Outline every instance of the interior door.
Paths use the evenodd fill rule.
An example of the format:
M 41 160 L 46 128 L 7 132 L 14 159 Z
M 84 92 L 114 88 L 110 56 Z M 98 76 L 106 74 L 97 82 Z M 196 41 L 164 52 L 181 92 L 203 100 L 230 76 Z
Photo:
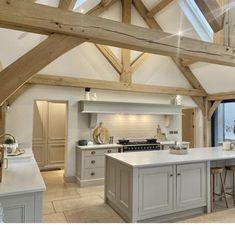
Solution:
M 182 112 L 183 113 L 182 120 L 182 140 L 185 141 L 190 142 L 190 148 L 194 148 L 195 146 L 195 109 L 183 109 Z
M 49 102 L 48 105 L 48 136 L 47 140 L 48 144 L 48 153 L 47 151 L 48 164 L 55 164 L 62 163 L 64 162 L 65 150 L 66 141 L 65 136 L 66 138 L 66 132 L 67 106 L 64 102 Z

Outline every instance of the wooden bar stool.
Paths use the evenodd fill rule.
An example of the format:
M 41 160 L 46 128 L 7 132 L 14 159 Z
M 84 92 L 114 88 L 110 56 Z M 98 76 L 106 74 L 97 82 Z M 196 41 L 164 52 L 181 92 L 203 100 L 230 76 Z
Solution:
M 215 201 L 215 195 L 225 199 L 226 207 L 228 208 L 227 196 L 226 195 L 225 185 L 223 177 L 223 167 L 215 167 L 210 169 L 211 173 L 211 192 L 210 190 L 211 194 L 211 210 L 213 210 L 213 205 Z M 216 175 L 219 175 L 221 183 L 221 194 L 219 194 L 215 193 L 215 179 Z
M 226 183 L 227 171 L 232 171 L 232 172 L 233 177 L 232 175 L 233 182 L 232 193 L 226 192 L 226 194 L 233 196 L 233 204 L 235 207 L 235 165 L 231 165 L 233 166 L 226 166 L 225 169 L 225 181 Z

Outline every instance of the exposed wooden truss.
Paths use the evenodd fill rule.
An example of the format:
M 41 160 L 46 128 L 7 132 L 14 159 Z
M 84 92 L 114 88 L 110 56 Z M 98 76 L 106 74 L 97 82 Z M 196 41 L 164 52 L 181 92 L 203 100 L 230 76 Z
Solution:
M 207 98 L 208 101 L 225 100 L 235 99 L 235 92 L 233 91 L 229 92 L 224 92 L 213 94 L 208 95 Z
M 122 91 L 139 92 L 147 93 L 164 94 L 175 95 L 177 94 L 189 96 L 204 96 L 203 92 L 197 89 L 189 88 L 179 88 L 162 86 L 154 85 L 134 84 L 132 83 L 131 85 L 124 83 L 119 82 L 102 80 L 86 79 L 80 78 L 59 76 L 45 75 L 36 75 L 27 83 L 31 84 L 52 85 L 58 86 L 73 87 L 78 87 L 82 88 L 89 87 L 97 89 L 110 90 Z
M 154 6 L 147 14 L 147 16 L 151 18 L 152 17 L 159 12 L 168 5 L 172 2 L 174 1 L 172 0 L 162 0 Z
M 132 76 L 136 70 L 149 58 L 150 54 L 148 53 L 144 53 L 140 54 L 132 63 L 131 66 Z
M 233 52 L 233 48 L 226 47 L 188 38 L 170 34 L 157 30 L 152 30 L 131 25 L 124 24 L 117 22 L 105 19 L 62 10 L 38 4 L 33 4 L 29 2 L 14 0 L 8 1 L 4 0 L 0 0 L 0 23 L 2 27 L 6 27 L 40 33 L 53 33 L 53 32 L 85 38 L 87 41 L 97 43 L 109 45 L 118 47 L 125 48 L 157 54 L 166 55 L 174 57 L 186 58 L 229 66 L 235 66 L 235 53 Z M 180 45 L 178 44 L 180 40 Z
M 224 17 L 225 15 L 220 6 L 216 0 L 195 0 L 195 2 L 199 8 L 215 33 L 223 29 L 224 23 Z
M 131 84 L 132 82 L 131 62 L 131 53 L 130 49 L 121 48 L 121 57 L 123 68 L 122 68 L 123 70 L 120 77 L 120 82 Z M 131 12 L 132 0 L 121 0 L 122 4 L 122 22 L 126 24 L 131 24 Z
M 214 102 L 210 108 L 208 112 L 208 120 L 212 120 L 211 119 L 215 111 L 218 107 L 222 101 L 220 100 L 216 101 L 214 101 Z
M 72 10 L 75 5 L 75 4 L 77 0 L 60 0 L 59 3 L 58 9 L 59 8 L 66 10 Z
M 53 34 L 44 41 L 24 55 L 17 60 L 9 66 L 0 72 L 0 83 L 6 85 L 2 85 L 0 91 L 0 106 L 12 95 L 25 83 L 35 74 L 47 65 L 66 52 L 71 49 L 77 46 L 85 41 L 84 39 L 80 39 L 76 37 L 69 36 L 58 34 Z
M 116 0 L 101 0 L 101 2 L 96 6 L 87 12 L 88 15 L 98 16 L 106 10 L 107 10 L 107 8 L 111 6 L 116 2 L 118 1 Z

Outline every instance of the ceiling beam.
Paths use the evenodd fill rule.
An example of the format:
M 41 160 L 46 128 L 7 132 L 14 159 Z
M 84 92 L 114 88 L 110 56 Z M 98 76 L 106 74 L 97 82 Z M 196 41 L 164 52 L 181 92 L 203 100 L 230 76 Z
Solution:
M 123 70 L 120 77 L 120 82 L 127 83 L 129 84 L 132 83 L 132 79 L 131 64 L 131 53 L 130 49 L 121 48 L 121 54 L 122 68 Z M 122 4 L 122 22 L 126 24 L 131 24 L 131 12 L 132 0 L 121 0 Z
M 124 24 L 106 19 L 67 11 L 43 5 L 30 3 L 30 2 L 14 0 L 8 1 L 4 0 L 0 0 L 0 22 L 1 26 L 8 27 L 14 29 L 26 29 L 27 31 L 30 29 L 34 32 L 44 33 L 46 32 L 53 33 L 53 32 L 85 38 L 90 42 L 109 45 L 124 48 L 147 52 L 155 54 L 166 55 L 174 57 L 186 58 L 229 66 L 235 66 L 235 54 L 232 48 L 225 46 L 218 45 L 175 35 L 169 34 L 162 31 L 148 29 L 131 25 Z
M 103 55 L 109 62 L 113 67 L 119 74 L 122 74 L 123 68 L 122 64 L 119 61 L 119 60 L 107 46 L 105 46 L 97 44 L 96 46 Z
M 77 0 L 60 0 L 59 3 L 58 9 L 59 8 L 65 10 L 73 10 L 73 9 L 75 5 Z
M 1 85 L 0 94 L 0 106 L 12 95 L 25 83 L 35 74 L 57 58 L 62 55 L 66 52 L 77 46 L 85 41 L 84 39 L 80 39 L 76 37 L 54 34 L 53 34 L 34 48 L 18 59 L 13 63 L 0 72 L 0 83 L 5 85 Z
M 162 0 L 154 6 L 147 14 L 148 17 L 150 18 L 157 14 L 158 13 L 168 5 L 172 2 L 174 1 L 172 0 Z
M 207 96 L 207 100 L 209 101 L 224 100 L 234 100 L 235 98 L 235 92 L 233 91 L 229 92 L 223 92 L 214 94 L 210 94 Z
M 106 10 L 107 10 L 107 8 L 111 6 L 118 1 L 116 0 L 101 0 L 101 2 L 93 8 L 86 13 L 86 14 L 96 16 L 98 16 Z
M 216 0 L 195 0 L 195 2 L 210 25 L 212 29 L 215 33 L 223 29 L 224 23 L 224 19 L 225 15 L 220 6 Z
M 113 81 L 99 80 L 79 78 L 63 76 L 41 75 L 37 75 L 32 78 L 32 79 L 27 82 L 31 84 L 49 85 L 69 87 L 78 87 L 83 88 L 88 87 L 98 89 L 108 90 L 125 91 L 145 93 L 166 94 L 173 95 L 177 94 L 189 96 L 204 96 L 204 94 L 201 90 L 186 88 L 170 87 L 154 85 L 134 84 L 129 84 L 118 82 Z
M 136 70 L 149 58 L 150 54 L 148 53 L 144 53 L 140 54 L 132 63 L 131 66 L 132 76 Z
M 222 101 L 220 100 L 216 101 L 214 101 L 214 102 L 210 108 L 208 112 L 208 120 L 210 121 L 215 111 L 218 107 Z

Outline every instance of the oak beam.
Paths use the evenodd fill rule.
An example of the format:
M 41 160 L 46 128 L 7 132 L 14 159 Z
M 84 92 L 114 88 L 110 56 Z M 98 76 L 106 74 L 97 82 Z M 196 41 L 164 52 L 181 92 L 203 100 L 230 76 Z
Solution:
M 206 111 L 204 103 L 204 101 L 203 97 L 199 97 L 191 96 L 191 97 L 193 100 L 197 105 L 201 111 L 203 116 L 206 116 Z
M 225 15 L 222 10 L 220 6 L 216 0 L 195 0 L 195 2 L 210 25 L 212 29 L 215 33 L 223 29 L 224 23 L 224 19 Z
M 105 90 L 124 91 L 135 92 L 146 93 L 165 94 L 174 95 L 178 94 L 188 96 L 204 96 L 204 94 L 201 90 L 195 89 L 185 88 L 173 87 L 159 86 L 155 85 L 133 84 L 135 83 L 130 84 L 122 83 L 113 81 L 99 80 L 79 78 L 63 76 L 61 76 L 43 75 L 37 74 L 26 83 L 32 84 L 49 85 L 59 86 L 83 88 L 88 87 Z
M 208 120 L 210 121 L 215 111 L 218 107 L 222 101 L 220 100 L 216 101 L 214 101 L 214 102 L 210 108 L 208 114 Z
M 77 1 L 78 0 L 60 0 L 59 3 L 59 4 L 58 8 L 66 10 L 73 10 L 74 7 Z
M 105 46 L 97 44 L 96 46 L 103 55 L 109 62 L 118 73 L 121 74 L 123 70 L 123 66 L 122 65 L 119 61 L 119 60 L 107 46 Z
M 147 14 L 148 17 L 150 18 L 157 14 L 159 12 L 172 2 L 174 1 L 172 0 L 162 0 L 154 6 Z
M 235 99 L 235 92 L 233 91 L 229 92 L 223 92 L 214 94 L 210 94 L 207 96 L 207 100 L 209 101 L 224 100 L 230 100 Z
M 85 38 L 90 42 L 109 45 L 118 47 L 131 49 L 155 54 L 166 55 L 174 57 L 187 58 L 205 62 L 231 66 L 235 66 L 235 53 L 233 52 L 233 48 L 210 43 L 170 34 L 162 31 L 143 28 L 132 25 L 124 24 L 106 19 L 63 10 L 43 5 L 30 3 L 30 2 L 14 0 L 0 0 L 0 24 L 13 29 L 21 29 L 31 30 L 38 33 L 53 32 Z
M 140 55 L 132 62 L 131 66 L 132 76 L 136 70 L 149 58 L 150 54 L 148 53 L 143 53 Z
M 96 6 L 87 12 L 86 14 L 96 16 L 98 16 L 106 10 L 107 10 L 107 8 L 111 6 L 118 1 L 116 0 L 101 0 L 101 2 Z
M 132 79 L 131 64 L 131 53 L 130 49 L 128 49 L 122 48 L 121 51 L 122 68 L 123 70 L 120 77 L 120 82 L 127 83 L 129 84 L 132 83 Z M 132 0 L 121 0 L 122 4 L 122 22 L 126 24 L 131 24 L 131 12 Z
M 0 91 L 0 105 L 1 105 L 34 75 L 47 65 L 66 52 L 77 46 L 85 41 L 84 39 L 80 39 L 76 37 L 54 34 L 53 34 L 44 41 L 24 55 L 18 59 L 16 61 L 0 72 L 0 83 L 6 85 L 2 85 Z

